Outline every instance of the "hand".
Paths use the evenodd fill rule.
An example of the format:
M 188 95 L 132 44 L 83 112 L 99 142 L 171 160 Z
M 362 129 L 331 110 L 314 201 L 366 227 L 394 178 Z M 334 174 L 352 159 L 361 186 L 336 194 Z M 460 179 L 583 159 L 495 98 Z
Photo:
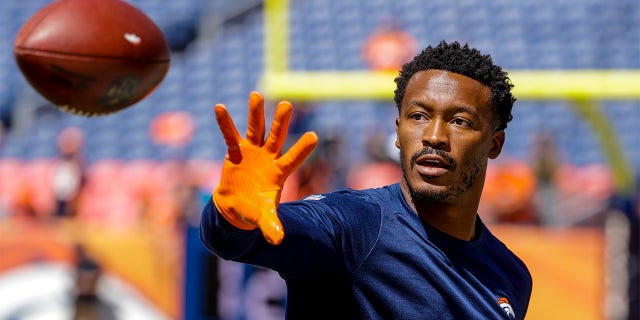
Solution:
M 286 178 L 298 168 L 316 147 L 318 138 L 314 132 L 306 132 L 285 154 L 280 155 L 286 139 L 289 122 L 293 111 L 292 105 L 285 100 L 278 104 L 268 137 L 264 140 L 265 131 L 264 100 L 259 92 L 251 92 L 249 99 L 248 125 L 245 139 L 241 137 L 224 105 L 219 103 L 215 107 L 216 119 L 223 135 L 228 151 L 223 165 L 220 182 L 213 193 L 214 204 L 223 217 L 233 225 L 241 229 L 250 230 L 258 227 L 267 241 L 275 245 L 279 244 L 284 236 L 284 231 L 276 211 L 280 198 L 282 188 Z

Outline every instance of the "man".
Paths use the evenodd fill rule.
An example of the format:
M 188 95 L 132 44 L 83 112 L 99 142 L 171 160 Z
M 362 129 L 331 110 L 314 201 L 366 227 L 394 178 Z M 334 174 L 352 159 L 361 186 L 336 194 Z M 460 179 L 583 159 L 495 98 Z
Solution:
M 223 105 L 216 105 L 217 119 L 229 148 L 220 183 L 203 211 L 201 237 L 209 249 L 223 258 L 270 268 L 279 272 L 287 284 L 287 318 L 293 319 L 525 319 L 533 281 L 524 263 L 495 238 L 478 217 L 477 212 L 488 162 L 500 154 L 514 101 L 508 75 L 487 56 L 465 45 L 441 42 L 437 47 L 428 47 L 403 67 L 396 81 L 395 101 L 399 111 L 396 121 L 397 145 L 400 151 L 402 178 L 399 183 L 376 189 L 357 191 L 345 189 L 309 197 L 301 201 L 279 204 L 279 194 L 285 179 L 310 154 L 317 142 L 315 134 L 306 132 L 286 154 L 280 155 L 292 109 L 288 102 L 280 102 L 269 135 L 264 141 L 265 128 L 262 97 L 257 93 L 250 94 L 247 138 L 241 138 Z

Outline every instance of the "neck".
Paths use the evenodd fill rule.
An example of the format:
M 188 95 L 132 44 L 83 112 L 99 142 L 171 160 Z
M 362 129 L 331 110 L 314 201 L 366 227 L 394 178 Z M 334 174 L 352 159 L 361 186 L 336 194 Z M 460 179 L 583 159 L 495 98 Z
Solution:
M 410 194 L 406 185 L 401 182 L 401 187 L 403 195 L 408 204 L 413 208 L 420 218 L 422 220 L 437 229 L 453 237 L 466 241 L 470 241 L 476 238 L 476 219 L 479 199 L 467 199 L 468 195 L 464 195 L 459 198 L 449 201 L 414 201 Z
M 465 212 L 440 211 L 435 207 L 430 207 L 430 209 L 424 210 L 416 210 L 421 220 L 422 220 L 439 230 L 455 238 L 466 241 L 470 241 L 476 238 L 476 214 L 470 215 Z

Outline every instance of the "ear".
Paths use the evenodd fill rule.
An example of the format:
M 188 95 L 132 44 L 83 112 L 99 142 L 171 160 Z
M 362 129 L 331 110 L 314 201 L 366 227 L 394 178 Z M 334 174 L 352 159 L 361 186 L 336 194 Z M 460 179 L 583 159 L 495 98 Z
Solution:
M 489 151 L 488 156 L 490 159 L 494 159 L 498 157 L 501 152 L 503 146 L 505 141 L 505 131 L 503 130 L 499 130 L 494 132 L 491 142 L 491 145 Z
M 398 148 L 399 150 L 400 146 L 398 137 L 399 133 L 399 118 L 396 118 L 395 123 L 396 137 L 395 144 L 396 148 Z

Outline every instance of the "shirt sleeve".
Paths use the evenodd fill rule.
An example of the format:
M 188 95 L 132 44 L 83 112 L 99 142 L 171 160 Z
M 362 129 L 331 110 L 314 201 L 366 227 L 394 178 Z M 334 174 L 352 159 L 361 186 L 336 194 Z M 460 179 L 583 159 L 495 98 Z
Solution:
M 337 192 L 325 195 L 316 200 L 306 200 L 279 204 L 278 215 L 283 225 L 285 235 L 281 244 L 276 246 L 268 244 L 258 229 L 249 231 L 237 229 L 228 223 L 218 212 L 210 199 L 203 210 L 200 233 L 202 240 L 211 251 L 222 258 L 269 268 L 279 272 L 284 278 L 304 276 L 322 273 L 349 272 L 365 259 L 375 242 L 380 228 L 380 209 L 377 204 L 356 195 Z
M 223 218 L 215 206 L 210 196 L 203 209 L 201 217 L 200 233 L 200 237 L 202 241 L 207 248 L 218 256 L 226 260 L 237 260 L 245 254 L 261 236 L 258 229 L 248 231 L 236 228 Z

